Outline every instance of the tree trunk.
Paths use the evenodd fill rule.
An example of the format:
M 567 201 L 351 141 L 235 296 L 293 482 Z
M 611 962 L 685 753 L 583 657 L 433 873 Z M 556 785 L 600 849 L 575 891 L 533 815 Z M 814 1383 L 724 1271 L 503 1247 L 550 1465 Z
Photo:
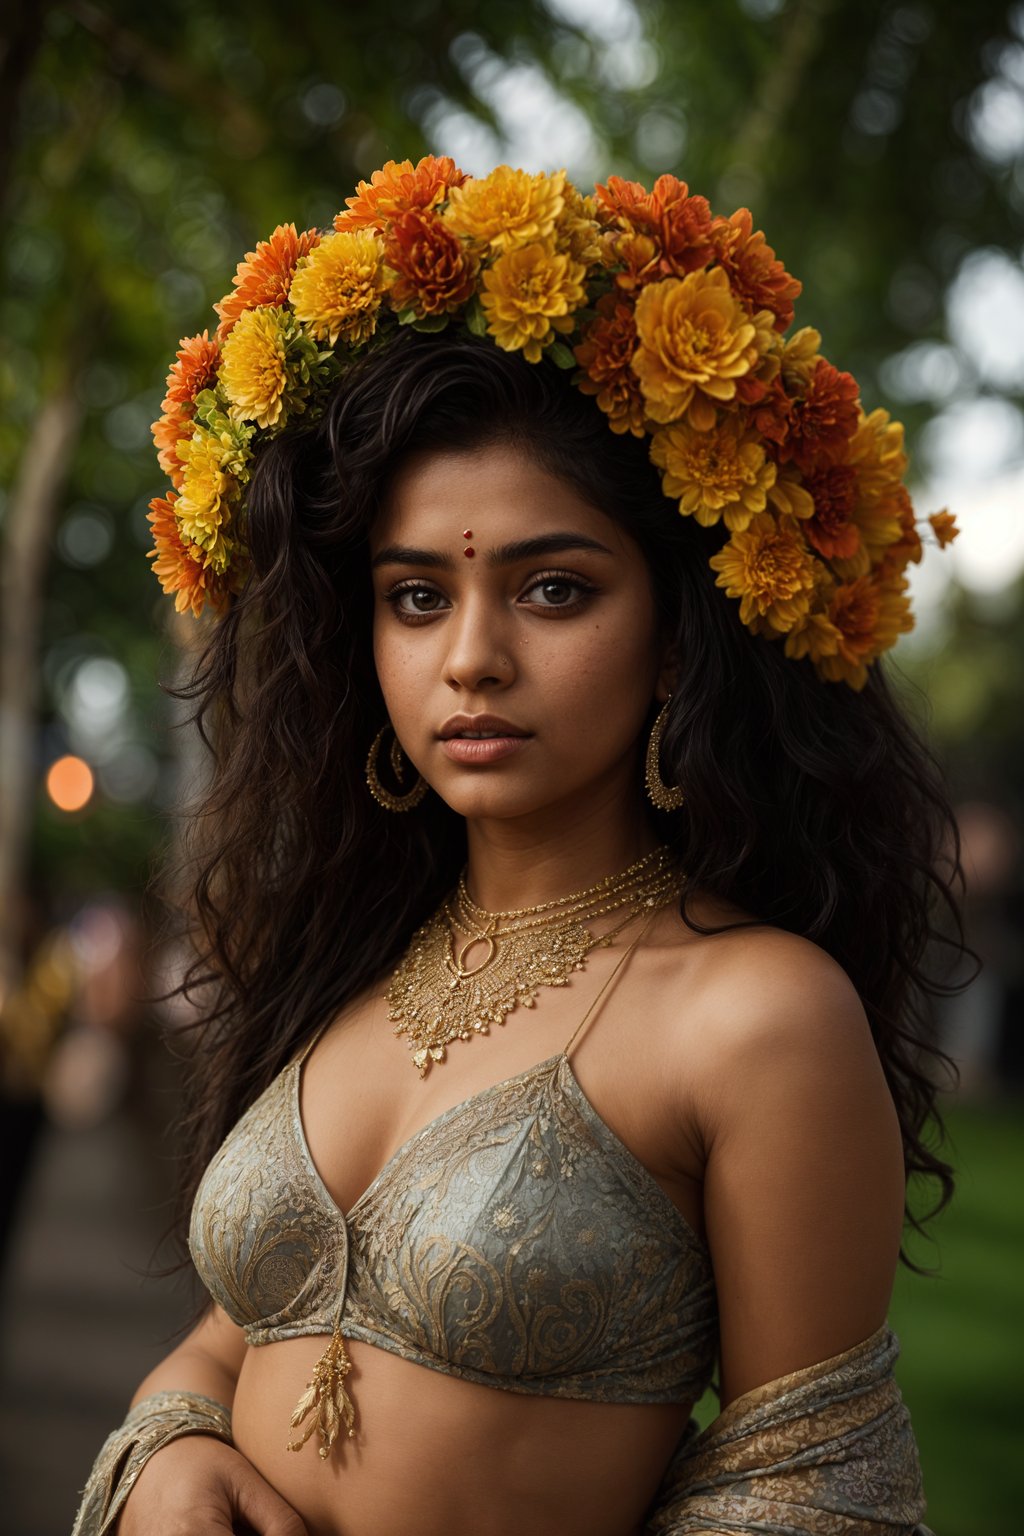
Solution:
M 39 700 L 39 660 L 44 592 L 52 536 L 61 490 L 78 438 L 82 408 L 75 391 L 75 370 L 72 366 L 42 402 L 25 445 L 18 478 L 7 507 L 0 570 L 0 1003 L 19 978 L 22 959 L 19 934 L 24 914 L 23 887 L 37 784 L 37 720 Z

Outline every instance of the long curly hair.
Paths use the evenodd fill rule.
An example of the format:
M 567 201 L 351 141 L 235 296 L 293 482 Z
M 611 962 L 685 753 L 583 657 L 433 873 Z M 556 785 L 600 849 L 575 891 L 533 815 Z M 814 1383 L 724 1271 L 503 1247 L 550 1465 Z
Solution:
M 197 1181 L 225 1134 L 301 1044 L 351 999 L 395 966 L 411 934 L 452 887 L 466 858 L 465 822 L 432 791 L 411 815 L 390 815 L 369 795 L 363 772 L 368 748 L 387 715 L 372 659 L 368 534 L 398 466 L 414 450 L 513 444 L 630 532 L 649 562 L 660 617 L 682 663 L 662 739 L 663 777 L 686 788 L 681 812 L 647 811 L 688 872 L 679 910 L 692 931 L 709 934 L 688 909 L 701 889 L 815 942 L 844 967 L 863 1003 L 901 1125 L 906 1173 L 938 1180 L 938 1199 L 927 1213 L 906 1209 L 917 1230 L 949 1202 L 954 1170 L 927 1142 L 930 1120 L 942 1131 L 937 1069 L 958 1070 L 937 1044 L 928 998 L 958 990 L 925 969 L 943 946 L 957 959 L 965 952 L 959 835 L 940 768 L 879 661 L 862 691 L 819 680 L 808 661 L 785 658 L 781 645 L 751 634 L 715 582 L 707 560 L 728 534 L 673 512 L 642 441 L 612 433 L 603 414 L 546 359 L 534 366 L 482 339 L 399 334 L 355 363 L 318 418 L 269 442 L 254 466 L 246 512 L 252 576 L 226 616 L 203 633 L 189 678 L 166 691 L 196 707 L 189 715 L 208 751 L 205 787 L 183 816 L 178 860 L 157 873 L 158 892 L 182 926 L 190 958 L 179 985 L 163 995 L 189 1004 L 186 1116 L 176 1230 L 183 1243 Z

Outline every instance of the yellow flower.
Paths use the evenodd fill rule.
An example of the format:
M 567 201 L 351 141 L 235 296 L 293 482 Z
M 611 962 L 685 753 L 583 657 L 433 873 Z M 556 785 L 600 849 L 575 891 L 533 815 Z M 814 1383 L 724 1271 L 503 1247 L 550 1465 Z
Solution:
M 487 318 L 487 328 L 499 346 L 508 351 L 522 350 L 527 361 L 537 362 L 554 332 L 570 332 L 574 324 L 573 311 L 584 304 L 584 267 L 540 242 L 508 250 L 484 273 L 481 303 Z
M 708 430 L 715 422 L 715 404 L 733 401 L 736 395 L 736 380 L 749 373 L 772 344 L 774 316 L 767 310 L 752 318 L 731 292 L 726 274 L 721 268 L 650 283 L 640 291 L 636 305 L 636 321 L 639 343 L 633 363 L 646 400 L 649 416 L 658 423 L 669 423 L 685 416 L 695 430 Z
M 799 519 L 806 519 L 813 516 L 815 509 L 814 500 L 807 488 L 803 485 L 794 469 L 787 467 L 780 470 L 769 492 L 769 499 L 776 512 L 783 515 L 789 515 Z
M 708 561 L 718 573 L 716 584 L 724 587 L 728 596 L 740 599 L 740 617 L 747 626 L 762 618 L 778 633 L 786 633 L 807 613 L 815 586 L 814 563 L 799 539 L 796 523 L 790 519 L 775 519 L 769 512 L 755 514 L 747 528 L 733 533 L 728 543 Z
M 595 216 L 595 200 L 593 196 L 582 196 L 571 183 L 564 187 L 564 206 L 554 225 L 554 243 L 556 250 L 567 255 L 573 260 L 582 263 L 589 268 L 601 263 L 603 248 L 600 237 L 601 231 Z
M 340 337 L 350 346 L 359 346 L 374 334 L 384 286 L 383 241 L 373 229 L 355 229 L 325 236 L 319 245 L 299 263 L 291 284 L 290 301 L 294 315 L 316 340 L 326 340 L 332 348 Z
M 253 420 L 261 429 L 278 425 L 285 407 L 289 375 L 287 356 L 289 323 L 294 329 L 294 323 L 282 309 L 265 307 L 246 311 L 238 318 L 224 343 L 219 379 L 229 401 L 229 413 L 235 420 Z
M 451 186 L 445 219 L 454 232 L 497 253 L 549 239 L 565 205 L 566 172 L 562 169 L 549 176 L 543 173 L 533 174 L 501 164 L 485 178 L 468 179 L 460 186 Z
M 200 425 L 190 440 L 180 440 L 176 452 L 185 466 L 183 485 L 175 509 L 183 538 L 206 553 L 207 561 L 218 573 L 227 569 L 231 549 L 224 536 L 224 527 L 230 520 L 232 506 L 240 496 L 240 478 L 247 475 L 247 455 L 230 433 L 218 433 Z
M 712 526 L 722 518 L 731 531 L 745 530 L 754 515 L 765 510 L 767 495 L 776 478 L 776 465 L 767 459 L 762 440 L 757 433 L 747 430 L 742 420 L 731 417 L 707 432 L 696 432 L 682 421 L 655 431 L 650 448 L 650 458 L 663 471 L 662 483 L 666 496 L 678 498 L 680 512 L 693 515 L 702 526 Z

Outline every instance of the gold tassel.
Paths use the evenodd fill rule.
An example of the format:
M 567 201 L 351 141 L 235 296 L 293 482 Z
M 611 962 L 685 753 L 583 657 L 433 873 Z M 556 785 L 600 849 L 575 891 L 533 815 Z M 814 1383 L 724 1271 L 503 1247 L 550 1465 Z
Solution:
M 299 1451 L 316 1430 L 324 1441 L 317 1454 L 326 1460 L 343 1419 L 349 1437 L 354 1437 L 355 1409 L 343 1383 L 351 1365 L 340 1330 L 336 1326 L 329 1345 L 318 1361 L 306 1389 L 291 1416 L 290 1425 L 296 1429 L 308 1415 L 313 1414 L 300 1439 L 288 1443 L 288 1450 Z

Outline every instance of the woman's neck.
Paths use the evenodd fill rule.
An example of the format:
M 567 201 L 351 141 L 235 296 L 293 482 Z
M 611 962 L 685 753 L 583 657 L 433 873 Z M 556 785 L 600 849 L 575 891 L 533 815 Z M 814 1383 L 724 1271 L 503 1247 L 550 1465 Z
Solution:
M 635 861 L 659 846 L 659 838 L 641 807 L 634 816 L 612 819 L 604 814 L 577 818 L 568 826 L 527 829 L 519 823 L 486 820 L 467 822 L 468 854 L 467 887 L 474 902 L 488 911 L 507 911 L 554 900 L 589 887 L 628 868 Z

